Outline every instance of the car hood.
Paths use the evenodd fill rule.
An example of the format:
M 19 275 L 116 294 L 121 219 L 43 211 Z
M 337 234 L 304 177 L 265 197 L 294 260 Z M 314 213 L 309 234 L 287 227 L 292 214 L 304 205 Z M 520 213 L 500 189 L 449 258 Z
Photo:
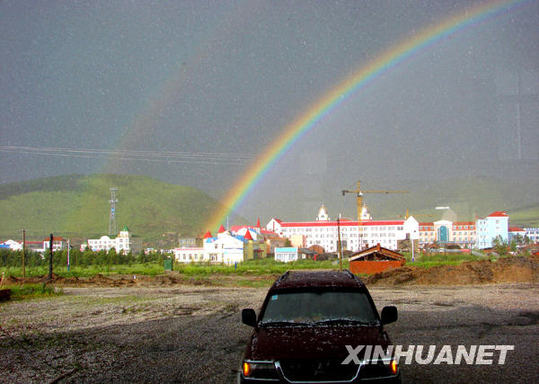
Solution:
M 347 344 L 355 348 L 360 345 L 380 345 L 385 348 L 390 342 L 385 331 L 380 332 L 380 328 L 375 326 L 353 326 L 337 325 L 335 326 L 297 326 L 263 327 L 255 330 L 246 351 L 246 358 L 257 360 L 301 359 L 305 358 L 312 359 L 318 358 L 331 359 L 345 359 L 348 355 Z M 357 356 L 361 358 L 363 351 Z

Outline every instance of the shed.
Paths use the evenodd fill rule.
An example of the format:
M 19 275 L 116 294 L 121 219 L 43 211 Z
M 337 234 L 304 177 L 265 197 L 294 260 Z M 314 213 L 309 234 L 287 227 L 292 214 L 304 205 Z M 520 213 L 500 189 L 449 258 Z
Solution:
M 380 243 L 375 246 L 353 254 L 350 260 L 350 271 L 356 274 L 362 273 L 365 274 L 372 274 L 384 271 L 389 269 L 401 267 L 406 261 L 403 255 L 399 253 L 380 246 Z

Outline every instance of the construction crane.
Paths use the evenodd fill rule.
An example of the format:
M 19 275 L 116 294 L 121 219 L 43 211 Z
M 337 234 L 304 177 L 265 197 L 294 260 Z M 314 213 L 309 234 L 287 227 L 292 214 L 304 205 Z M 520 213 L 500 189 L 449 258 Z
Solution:
M 386 194 L 395 193 L 408 193 L 408 191 L 398 190 L 391 190 L 393 191 L 385 190 L 361 190 L 360 181 L 357 181 L 357 188 L 354 190 L 342 190 L 342 195 L 344 196 L 348 193 L 352 193 L 356 194 L 357 203 L 357 207 L 358 223 L 361 223 L 361 216 L 363 204 L 363 194 L 370 193 Z

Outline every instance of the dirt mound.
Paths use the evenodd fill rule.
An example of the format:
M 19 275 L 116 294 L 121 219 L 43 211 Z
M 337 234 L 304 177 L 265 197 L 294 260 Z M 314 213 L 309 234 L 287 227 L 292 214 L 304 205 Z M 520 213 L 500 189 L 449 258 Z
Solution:
M 5 276 L 2 280 L 2 285 L 12 285 L 20 283 L 20 279 L 16 277 L 10 276 L 6 277 Z
M 512 257 L 500 259 L 496 261 L 486 260 L 482 261 L 466 262 L 456 266 L 450 266 L 446 265 L 433 267 L 427 269 L 413 266 L 407 266 L 375 274 L 364 279 L 366 285 L 405 285 L 409 284 L 426 285 L 457 285 L 480 284 L 511 283 L 539 283 L 537 272 L 539 263 L 539 257 L 533 256 L 531 257 Z

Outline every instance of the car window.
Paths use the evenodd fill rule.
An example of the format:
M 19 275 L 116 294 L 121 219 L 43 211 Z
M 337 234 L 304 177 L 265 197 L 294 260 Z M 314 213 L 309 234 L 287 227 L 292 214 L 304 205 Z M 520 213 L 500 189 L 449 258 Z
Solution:
M 263 314 L 262 323 L 281 322 L 298 322 L 302 323 L 311 322 L 317 322 L 327 320 L 347 320 L 365 323 L 371 323 L 377 321 L 377 315 L 366 294 L 362 292 L 347 292 L 323 291 L 321 292 L 301 292 L 272 294 L 269 299 L 267 305 Z

